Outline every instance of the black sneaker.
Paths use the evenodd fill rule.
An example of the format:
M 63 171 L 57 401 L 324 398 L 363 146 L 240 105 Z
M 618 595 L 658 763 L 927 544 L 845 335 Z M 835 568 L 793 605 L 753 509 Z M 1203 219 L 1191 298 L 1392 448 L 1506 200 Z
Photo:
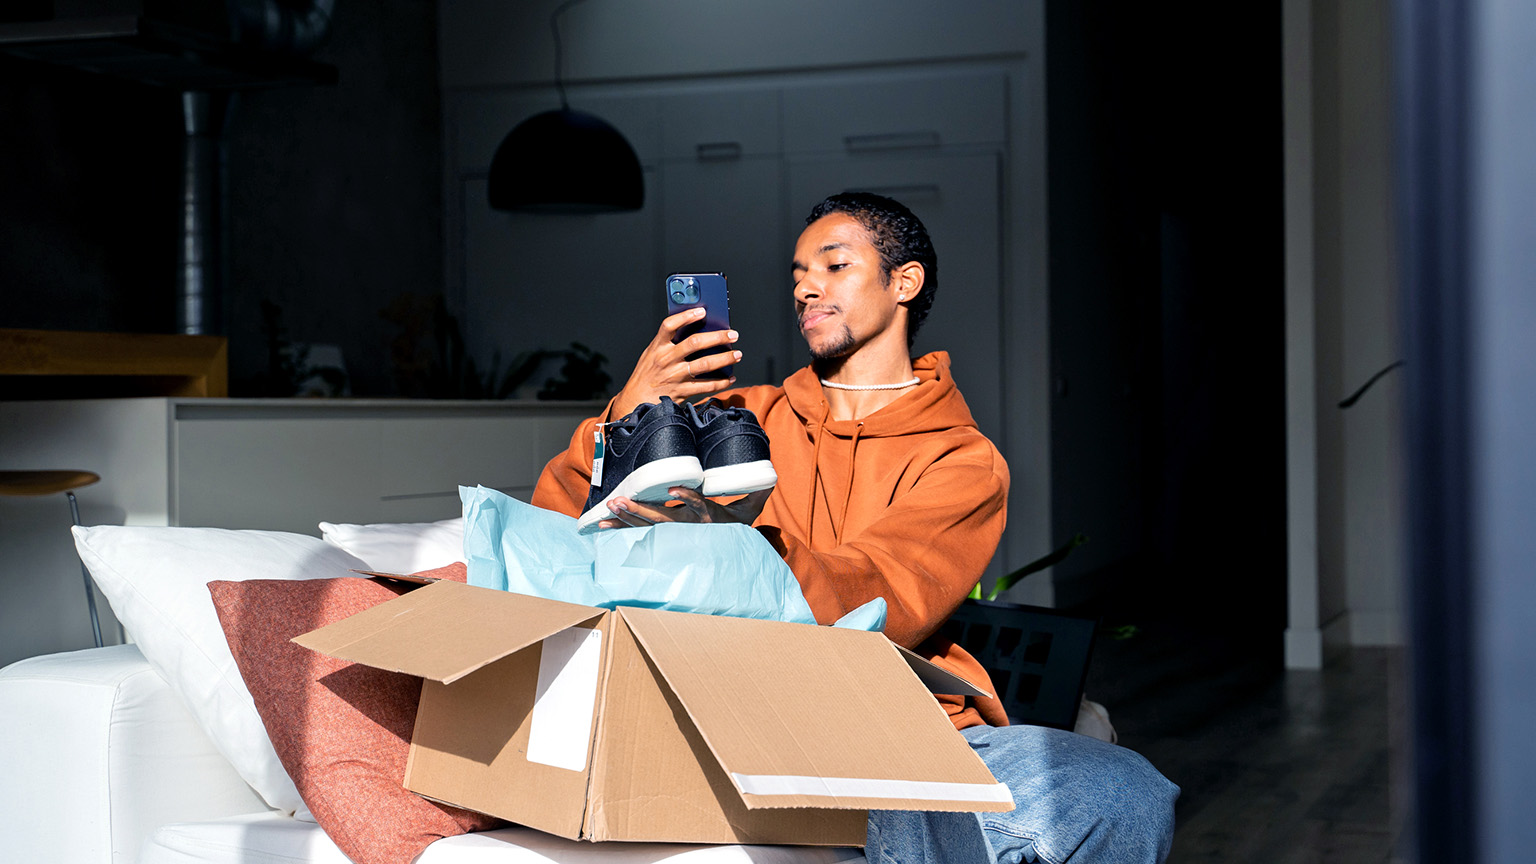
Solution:
M 607 425 L 601 464 L 594 466 L 594 480 L 582 515 L 578 521 L 578 532 L 589 533 L 598 530 L 598 522 L 613 515 L 606 504 L 614 498 L 625 497 L 635 501 L 652 503 L 670 500 L 668 489 L 677 486 L 699 488 L 705 476 L 697 452 L 690 412 L 664 395 L 659 402 L 642 404 L 619 421 Z
M 777 475 L 770 458 L 769 439 L 752 412 L 744 408 L 732 407 L 712 399 L 698 406 L 688 405 L 688 413 L 693 424 L 697 451 L 703 467 L 702 495 L 709 497 L 736 495 L 771 488 L 776 485 Z

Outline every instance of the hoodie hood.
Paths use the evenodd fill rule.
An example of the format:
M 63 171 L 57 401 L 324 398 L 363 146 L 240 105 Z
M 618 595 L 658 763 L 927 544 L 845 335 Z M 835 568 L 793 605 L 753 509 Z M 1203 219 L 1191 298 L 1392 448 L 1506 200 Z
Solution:
M 914 373 L 920 382 L 896 400 L 873 413 L 857 420 L 825 420 L 828 409 L 819 379 L 811 367 L 802 368 L 784 382 L 784 393 L 789 405 L 804 422 L 821 425 L 826 433 L 841 438 L 875 438 L 925 434 L 960 427 L 976 427 L 974 419 L 950 372 L 950 360 L 947 352 L 937 351 L 913 360 Z

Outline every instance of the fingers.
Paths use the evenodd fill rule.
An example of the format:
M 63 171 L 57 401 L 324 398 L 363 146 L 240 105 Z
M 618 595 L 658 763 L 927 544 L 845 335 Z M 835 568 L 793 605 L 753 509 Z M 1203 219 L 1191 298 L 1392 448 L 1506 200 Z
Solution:
M 688 377 L 695 379 L 704 377 L 741 361 L 742 355 L 740 351 L 730 350 L 715 354 L 711 354 L 690 359 L 686 355 L 683 359 L 685 371 Z
M 620 527 L 643 527 L 654 524 L 653 520 L 638 512 L 635 503 L 626 499 L 620 498 L 609 502 L 609 509 L 613 514 L 613 519 L 601 521 L 614 521 Z
M 614 513 L 613 521 L 627 527 L 644 527 L 662 522 L 679 521 L 698 521 L 690 517 L 686 507 L 677 507 L 664 504 L 648 504 L 621 497 L 609 502 L 609 510 Z
M 773 489 L 768 489 L 750 493 L 724 505 L 704 497 L 699 491 L 682 487 L 675 487 L 668 491 L 689 510 L 697 514 L 697 521 L 705 523 L 720 523 L 735 522 L 749 525 L 753 524 L 761 513 Z
M 740 337 L 736 330 L 711 331 L 693 334 L 674 344 L 671 340 L 686 326 L 697 323 L 704 315 L 703 309 L 691 309 L 665 318 L 652 342 L 642 354 L 614 405 L 618 417 L 626 414 L 639 404 L 657 401 L 662 396 L 683 399 L 715 394 L 735 384 L 735 379 L 704 377 L 741 361 L 741 351 L 729 350 L 688 359 L 701 350 L 730 346 Z
M 668 345 L 672 344 L 678 333 L 688 326 L 699 322 L 705 317 L 706 313 L 702 307 L 682 311 L 664 318 L 653 341 L 652 346 Z
M 683 356 L 688 356 L 719 346 L 725 346 L 735 342 L 740 337 L 736 330 L 721 330 L 695 333 L 675 344 L 676 352 Z M 726 355 L 731 352 L 723 352 L 708 356 L 713 357 Z
M 734 330 L 720 330 L 694 333 L 674 343 L 673 341 L 686 326 L 696 323 L 704 317 L 704 309 L 698 308 L 683 311 L 664 319 L 649 352 L 656 354 L 660 365 L 670 365 L 707 349 L 730 345 L 739 339 L 739 333 Z M 698 366 L 704 361 L 722 357 L 731 358 L 733 352 L 722 352 L 694 360 L 694 375 L 715 370 L 740 359 L 740 352 L 734 352 L 734 359 L 722 359 L 710 365 Z
M 599 521 L 599 528 L 645 527 L 663 522 L 716 523 L 737 522 L 750 525 L 758 518 L 773 490 L 769 489 L 750 493 L 724 506 L 705 497 L 696 489 L 679 486 L 668 490 L 676 504 L 646 504 L 626 498 L 616 498 L 608 504 L 613 517 Z
M 705 315 L 705 311 L 701 306 L 684 310 L 666 317 L 661 324 L 661 333 L 666 334 L 668 341 L 679 330 L 686 325 L 702 319 Z
M 734 519 L 749 525 L 753 524 L 761 514 L 774 489 L 770 488 L 749 493 L 741 498 L 725 506 Z
M 682 505 L 698 514 L 706 513 L 710 502 L 695 489 L 680 486 L 671 488 L 669 492 L 675 500 L 679 501 Z

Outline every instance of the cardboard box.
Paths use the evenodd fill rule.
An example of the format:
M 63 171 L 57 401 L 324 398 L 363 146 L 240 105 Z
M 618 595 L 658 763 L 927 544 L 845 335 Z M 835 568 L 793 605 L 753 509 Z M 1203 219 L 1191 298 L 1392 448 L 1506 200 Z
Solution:
M 1010 793 L 990 775 L 929 692 L 980 694 L 980 690 L 873 633 L 785 623 L 627 608 L 612 611 L 440 581 L 294 640 L 330 656 L 425 678 L 404 785 L 418 794 L 574 839 L 725 843 L 863 845 L 868 809 L 999 811 L 1013 809 Z

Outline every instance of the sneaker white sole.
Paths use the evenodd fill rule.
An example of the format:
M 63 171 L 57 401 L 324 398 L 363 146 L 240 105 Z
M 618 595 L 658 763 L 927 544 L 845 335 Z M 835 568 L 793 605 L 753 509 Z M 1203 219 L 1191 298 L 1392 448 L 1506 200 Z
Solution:
M 607 505 L 613 499 L 623 497 L 636 501 L 653 503 L 670 500 L 669 489 L 676 486 L 699 488 L 705 478 L 702 467 L 696 456 L 679 456 L 659 459 L 637 467 L 626 477 L 600 502 L 582 514 L 578 521 L 578 532 L 584 534 L 601 530 L 597 523 L 613 515 Z
M 704 472 L 701 490 L 701 494 L 706 497 L 737 495 L 770 488 L 776 485 L 778 477 L 772 463 L 768 459 L 753 462 L 717 467 Z

